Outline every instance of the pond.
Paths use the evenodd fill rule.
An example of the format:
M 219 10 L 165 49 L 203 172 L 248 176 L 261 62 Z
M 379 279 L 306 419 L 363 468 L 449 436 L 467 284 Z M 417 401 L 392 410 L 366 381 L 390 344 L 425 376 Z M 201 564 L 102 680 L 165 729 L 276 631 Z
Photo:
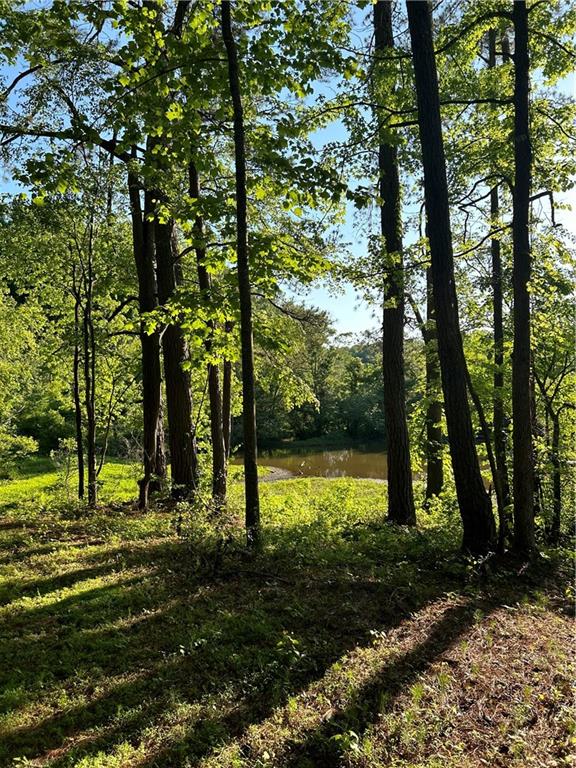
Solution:
M 311 452 L 297 452 L 291 453 L 284 449 L 276 451 L 263 451 L 259 458 L 258 464 L 265 466 L 272 467 L 280 471 L 276 476 L 325 477 L 331 478 L 338 477 L 369 478 L 383 480 L 387 479 L 387 458 L 385 452 L 364 451 L 353 448 L 348 449 L 326 450 Z M 242 459 L 234 459 L 233 464 L 240 464 Z

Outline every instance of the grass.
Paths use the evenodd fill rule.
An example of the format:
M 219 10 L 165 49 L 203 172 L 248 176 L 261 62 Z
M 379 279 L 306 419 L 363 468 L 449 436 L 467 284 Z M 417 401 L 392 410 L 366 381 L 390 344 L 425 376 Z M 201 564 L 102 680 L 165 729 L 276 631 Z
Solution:
M 27 506 L 31 501 L 35 506 L 46 507 L 57 501 L 64 503 L 74 502 L 75 496 L 77 474 L 72 472 L 67 482 L 62 471 L 58 470 L 52 461 L 46 457 L 34 457 L 23 461 L 17 471 L 15 481 L 7 480 L 0 480 L 0 510 L 16 509 L 21 505 Z M 129 463 L 117 460 L 108 462 L 103 466 L 99 479 L 99 492 L 103 501 L 110 504 L 132 500 L 134 498 L 136 481 L 139 476 L 139 468 Z
M 233 482 L 224 543 L 197 509 L 160 507 L 143 516 L 125 501 L 134 495 L 134 470 L 128 465 L 110 464 L 104 470 L 102 496 L 107 505 L 94 512 L 75 511 L 50 467 L 24 467 L 20 479 L 0 485 L 0 765 L 99 768 L 198 766 L 205 768 L 310 768 L 314 766 L 425 768 L 484 766 L 572 766 L 575 730 L 571 720 L 570 620 L 566 612 L 565 575 L 555 558 L 519 575 L 511 568 L 489 575 L 458 558 L 458 521 L 440 509 L 422 517 L 419 531 L 399 530 L 383 523 L 385 485 L 371 481 L 299 479 L 261 485 L 265 545 L 258 556 L 247 556 L 238 525 L 242 485 Z M 183 518 L 182 535 L 175 534 L 175 521 Z

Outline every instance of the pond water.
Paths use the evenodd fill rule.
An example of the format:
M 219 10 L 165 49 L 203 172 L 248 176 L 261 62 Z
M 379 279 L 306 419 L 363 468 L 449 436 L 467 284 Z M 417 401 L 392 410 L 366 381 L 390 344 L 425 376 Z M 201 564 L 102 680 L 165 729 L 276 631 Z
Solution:
M 385 452 L 373 452 L 363 451 L 353 448 L 345 449 L 290 453 L 284 449 L 279 451 L 263 451 L 258 461 L 260 465 L 272 467 L 282 471 L 282 474 L 305 477 L 340 477 L 369 478 L 385 480 L 387 476 L 387 458 Z M 241 459 L 237 459 L 232 463 L 241 463 Z

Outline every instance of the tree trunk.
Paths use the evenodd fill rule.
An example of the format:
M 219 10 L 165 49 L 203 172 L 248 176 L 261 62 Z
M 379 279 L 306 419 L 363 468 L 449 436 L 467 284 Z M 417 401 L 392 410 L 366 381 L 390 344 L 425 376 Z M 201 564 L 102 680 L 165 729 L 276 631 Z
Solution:
M 95 354 L 94 331 L 92 315 L 93 303 L 93 280 L 92 225 L 90 225 L 90 230 L 87 259 L 87 264 L 83 275 L 85 298 L 83 317 L 84 377 L 85 390 L 87 475 L 88 503 L 91 508 L 97 505 L 96 441 L 95 402 Z
M 552 520 L 550 528 L 549 540 L 552 545 L 556 545 L 559 543 L 562 505 L 561 488 L 560 453 L 560 414 L 557 412 L 552 415 L 553 429 L 551 451 L 550 458 L 553 470 L 552 476 L 553 488 L 553 509 Z
M 161 401 L 161 389 L 160 344 L 158 331 L 147 335 L 143 321 L 140 322 L 140 338 L 142 354 L 143 426 L 143 476 L 139 482 L 139 509 L 147 509 L 151 481 L 157 469 L 157 449 L 158 429 Z M 157 306 L 156 287 L 154 271 L 154 248 L 152 224 L 143 217 L 140 196 L 140 183 L 136 174 L 129 172 L 128 181 L 132 225 L 134 257 L 137 271 L 139 310 L 141 315 L 154 310 Z
M 396 145 L 380 139 L 378 158 L 381 232 L 383 240 L 384 299 L 382 329 L 383 349 L 383 385 L 385 418 L 388 440 L 387 451 L 388 473 L 388 519 L 396 523 L 414 525 L 416 520 L 413 492 L 408 428 L 406 415 L 404 365 L 404 274 L 401 211 L 401 194 Z M 374 7 L 375 57 L 384 58 L 387 51 L 393 54 L 394 46 L 392 23 L 392 3 L 387 0 L 378 0 Z M 376 74 L 379 69 L 375 61 Z
M 513 202 L 513 309 L 514 331 L 512 370 L 513 452 L 514 522 L 514 548 L 520 555 L 531 556 L 535 550 L 534 515 L 534 472 L 532 438 L 532 415 L 530 385 L 530 300 L 528 288 L 531 269 L 529 226 L 529 206 L 532 152 L 529 130 L 529 65 L 528 42 L 528 13 L 526 2 L 519 0 L 513 3 L 513 16 L 515 39 L 514 63 L 515 67 L 514 98 L 514 149 L 515 171 Z
M 532 417 L 532 421 L 531 430 L 533 443 L 532 447 L 533 453 L 533 474 L 534 482 L 533 505 L 533 515 L 534 519 L 538 518 L 542 513 L 544 508 L 542 473 L 539 460 L 539 452 L 537 446 L 538 437 L 542 435 L 546 427 L 543 427 L 539 421 L 537 406 L 533 359 L 531 354 L 530 369 L 531 367 L 530 384 L 530 405 Z M 546 443 L 548 443 L 548 435 L 546 435 Z M 546 407 L 543 412 L 547 413 Z
M 223 404 L 220 383 L 219 365 L 212 360 L 208 365 L 208 385 L 210 412 L 210 419 L 212 450 L 212 496 L 214 505 L 217 510 L 221 509 L 225 502 L 227 489 L 227 472 L 226 453 L 223 428 Z M 202 301 L 209 307 L 211 296 L 211 279 L 205 265 L 206 252 L 203 243 L 203 221 L 201 215 L 196 215 L 194 225 L 194 233 L 198 280 Z M 193 162 L 189 163 L 189 176 L 190 196 L 198 201 L 200 197 L 200 188 L 197 170 Z M 213 321 L 209 319 L 208 324 L 210 332 L 205 342 L 205 348 L 209 358 L 212 353 L 212 338 L 215 326 Z
M 226 458 L 230 459 L 231 449 L 232 411 L 231 412 L 232 398 L 232 363 L 229 359 L 224 359 L 223 366 L 222 404 L 223 436 Z M 229 321 L 226 321 L 225 326 L 226 333 L 232 333 L 233 324 Z
M 162 348 L 163 352 L 169 439 L 172 494 L 173 498 L 184 498 L 197 489 L 198 472 L 194 426 L 193 426 L 191 389 L 189 372 L 184 368 L 189 358 L 187 343 L 183 332 L 179 325 L 170 322 L 162 332 Z M 159 303 L 164 306 L 172 299 L 176 288 L 175 259 L 173 240 L 173 221 L 162 223 L 156 219 L 154 224 L 158 294 Z
M 467 379 L 468 389 L 477 413 L 484 442 L 492 477 L 492 481 L 496 496 L 499 519 L 501 523 L 504 519 L 504 514 L 503 493 L 492 444 L 489 426 L 481 400 L 476 391 L 473 385 L 469 371 L 467 371 Z M 504 553 L 504 540 L 499 537 L 498 542 L 498 553 Z
M 431 273 L 430 267 L 426 271 L 427 295 L 427 312 L 425 337 L 426 396 L 427 400 L 426 417 L 426 454 L 427 458 L 426 481 L 426 500 L 441 493 L 443 486 L 443 455 L 442 414 L 440 368 L 439 361 Z
M 237 268 L 240 308 L 240 327 L 242 370 L 244 459 L 247 540 L 249 546 L 258 546 L 260 542 L 260 518 L 257 464 L 256 415 L 252 319 L 252 309 L 248 244 L 245 135 L 237 50 L 232 32 L 230 0 L 222 0 L 221 7 L 222 33 L 227 55 L 230 93 L 233 106 L 234 129 L 236 205 L 237 243 Z
M 161 397 L 157 428 L 156 445 L 156 451 L 154 475 L 149 488 L 150 492 L 160 492 L 166 487 L 167 473 L 167 465 L 165 447 L 165 439 L 164 422 L 162 398 Z
M 510 535 L 508 513 L 511 503 L 506 451 L 506 423 L 503 394 L 504 388 L 504 357 L 503 298 L 501 248 L 498 236 L 491 238 L 491 266 L 493 313 L 493 360 L 494 364 L 493 385 L 493 422 L 495 459 L 501 491 L 501 501 L 498 505 L 499 524 L 498 543 L 499 551 L 503 552 Z M 499 216 L 499 190 L 497 185 L 490 190 L 491 228 L 495 227 Z M 492 29 L 489 33 L 489 67 L 494 68 L 496 64 L 496 31 Z
M 73 293 L 75 302 L 74 311 L 74 345 L 73 368 L 73 392 L 75 416 L 75 430 L 78 476 L 78 498 L 83 500 L 85 491 L 85 479 L 84 456 L 82 425 L 82 412 L 80 390 L 80 345 L 79 341 L 80 329 L 79 317 L 80 313 L 80 296 L 77 285 L 76 278 L 76 270 L 74 266 L 73 273 Z
M 429 2 L 409 0 L 407 4 L 418 106 L 418 116 L 423 162 L 425 195 L 440 364 L 451 456 L 457 494 L 463 525 L 463 550 L 477 554 L 487 553 L 493 548 L 495 541 L 495 526 L 489 497 L 483 485 L 475 443 L 467 391 L 467 370 L 459 324 L 449 212 L 449 202 L 440 110 L 437 72 L 433 44 L 431 6 Z

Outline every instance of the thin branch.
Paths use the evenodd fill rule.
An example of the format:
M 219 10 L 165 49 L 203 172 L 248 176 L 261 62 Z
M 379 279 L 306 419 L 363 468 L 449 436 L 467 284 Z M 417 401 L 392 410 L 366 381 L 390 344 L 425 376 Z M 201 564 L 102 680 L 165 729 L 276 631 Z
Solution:
M 10 94 L 21 80 L 37 71 L 44 65 L 38 64 L 27 69 L 18 74 L 11 83 L 4 91 L 0 96 L 0 100 L 7 99 Z
M 504 231 L 511 228 L 512 224 L 510 223 L 497 228 L 490 231 L 479 241 L 474 245 L 465 250 L 455 254 L 454 255 L 455 258 L 459 258 L 480 248 L 487 240 L 491 239 L 494 235 Z
M 531 34 L 543 38 L 547 40 L 562 50 L 572 59 L 576 61 L 576 53 L 568 48 L 557 40 L 557 39 L 546 33 L 531 27 Z
M 128 296 L 116 307 L 110 315 L 105 318 L 107 322 L 111 322 L 123 309 L 131 303 L 138 301 L 138 297 L 134 296 Z

